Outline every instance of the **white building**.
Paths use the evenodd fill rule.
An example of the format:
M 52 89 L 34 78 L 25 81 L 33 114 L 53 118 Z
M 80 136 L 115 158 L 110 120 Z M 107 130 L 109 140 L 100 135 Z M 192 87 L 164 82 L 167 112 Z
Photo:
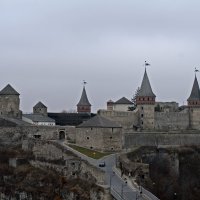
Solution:
M 55 126 L 55 120 L 46 116 L 45 116 L 41 114 L 23 114 L 22 116 L 22 120 L 28 123 L 41 126 Z
M 129 111 L 129 107 L 132 107 L 133 105 L 133 103 L 131 101 L 124 97 L 123 97 L 117 101 L 113 103 L 113 110 L 116 111 Z

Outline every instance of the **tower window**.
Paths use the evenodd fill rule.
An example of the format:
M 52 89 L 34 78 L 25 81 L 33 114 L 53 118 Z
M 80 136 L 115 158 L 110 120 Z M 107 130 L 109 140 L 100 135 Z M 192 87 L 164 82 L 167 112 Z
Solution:
M 87 140 L 89 140 L 89 137 L 87 137 Z
M 144 114 L 141 114 L 142 119 L 144 116 Z
M 140 108 L 143 110 L 143 107 Z

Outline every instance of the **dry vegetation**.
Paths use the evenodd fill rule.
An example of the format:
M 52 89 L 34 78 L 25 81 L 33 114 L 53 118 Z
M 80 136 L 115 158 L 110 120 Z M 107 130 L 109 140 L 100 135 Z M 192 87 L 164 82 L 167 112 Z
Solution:
M 97 194 L 102 192 L 100 188 L 96 186 L 94 182 L 87 182 L 78 178 L 74 179 L 67 180 L 67 179 L 56 172 L 52 170 L 42 169 L 32 167 L 30 164 L 22 164 L 15 168 L 9 166 L 9 158 L 17 157 L 21 157 L 29 159 L 34 157 L 30 153 L 19 151 L 21 150 L 14 150 L 12 149 L 8 150 L 0 149 L 0 192 L 2 192 L 10 197 L 14 196 L 17 198 L 18 193 L 22 192 L 22 191 L 26 193 L 28 199 L 41 199 L 39 198 L 57 200 L 66 199 L 70 196 L 72 197 L 71 199 L 89 200 L 91 191 L 96 191 Z
M 200 198 L 200 147 L 188 147 L 172 148 L 159 151 L 155 148 L 149 147 L 139 149 L 135 152 L 129 154 L 128 156 L 130 160 L 134 160 L 138 158 L 142 158 L 143 162 L 149 163 L 150 169 L 150 179 L 147 181 L 141 183 L 158 197 L 162 200 L 174 200 L 172 199 L 181 200 L 199 200 Z M 179 169 L 177 174 L 177 172 L 172 165 L 173 161 L 169 159 L 171 155 L 173 157 L 174 154 L 176 154 L 179 161 Z M 148 155 L 151 157 L 149 160 L 147 159 Z M 164 154 L 169 156 L 161 156 Z

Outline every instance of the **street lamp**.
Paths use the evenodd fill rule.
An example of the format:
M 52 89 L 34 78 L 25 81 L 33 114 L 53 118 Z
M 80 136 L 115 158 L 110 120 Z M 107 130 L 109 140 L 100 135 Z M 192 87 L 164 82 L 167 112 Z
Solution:
M 127 181 L 125 177 L 123 184 L 122 182 L 121 191 L 121 196 L 123 200 L 123 192 L 124 188 L 127 184 Z
M 139 200 L 140 197 L 136 191 L 136 200 Z
M 110 193 L 111 191 L 112 178 L 115 176 L 115 172 L 113 170 L 111 175 L 110 173 Z
M 174 200 L 178 199 L 177 198 L 177 193 L 175 191 L 174 196 Z

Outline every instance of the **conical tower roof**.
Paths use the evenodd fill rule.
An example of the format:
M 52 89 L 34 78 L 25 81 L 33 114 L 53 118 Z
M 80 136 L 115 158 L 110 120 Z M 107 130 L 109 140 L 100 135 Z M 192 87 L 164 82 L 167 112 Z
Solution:
M 138 94 L 139 97 L 146 97 L 144 96 L 151 97 L 155 97 L 157 96 L 153 93 L 150 83 L 146 70 L 146 69 L 145 67 L 145 71 L 141 86 L 139 91 Z
M 91 105 L 87 97 L 86 90 L 85 91 L 85 87 L 84 85 L 81 97 L 79 103 L 78 102 L 77 106 L 91 106 Z
M 33 108 L 47 108 L 43 103 L 39 101 Z
M 195 74 L 195 78 L 192 89 L 190 96 L 188 99 L 188 101 L 193 100 L 200 100 L 200 91 L 198 81 L 196 76 Z
M 20 95 L 9 83 L 7 86 L 0 91 L 0 95 Z

